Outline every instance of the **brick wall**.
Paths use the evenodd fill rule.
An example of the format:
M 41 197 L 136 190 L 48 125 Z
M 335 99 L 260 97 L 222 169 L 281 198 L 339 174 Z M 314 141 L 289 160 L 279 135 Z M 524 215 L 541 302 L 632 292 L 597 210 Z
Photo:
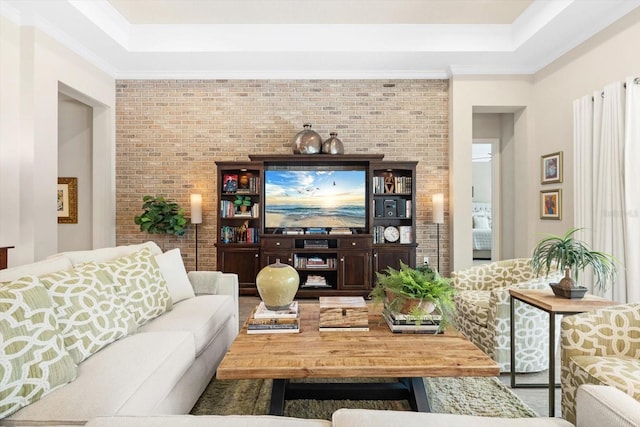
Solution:
M 198 227 L 199 253 L 199 270 L 216 269 L 215 243 L 217 236 L 216 212 L 217 182 L 215 160 L 246 161 L 249 154 L 291 154 L 291 139 L 308 121 L 325 140 L 331 131 L 337 131 L 347 154 L 384 153 L 386 160 L 417 160 L 417 263 L 428 255 L 432 264 L 436 263 L 436 227 L 431 222 L 431 195 L 440 192 L 448 194 L 448 80 L 122 80 L 117 82 L 116 153 L 116 239 L 118 244 L 138 243 L 152 238 L 166 250 L 176 247 L 181 249 L 187 270 L 195 269 L 195 239 L 192 225 L 183 237 L 150 236 L 139 231 L 133 220 L 141 211 L 142 197 L 147 194 L 160 195 L 176 201 L 189 212 L 189 194 L 195 192 L 203 194 L 203 223 Z M 448 273 L 448 220 L 441 227 L 441 272 Z

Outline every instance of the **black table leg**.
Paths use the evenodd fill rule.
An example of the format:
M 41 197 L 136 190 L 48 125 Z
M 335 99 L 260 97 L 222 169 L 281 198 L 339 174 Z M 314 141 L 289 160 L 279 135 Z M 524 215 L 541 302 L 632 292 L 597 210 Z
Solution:
M 284 379 L 273 379 L 272 392 L 269 410 L 269 415 L 276 415 L 280 416 L 284 415 L 285 395 L 288 380 Z
M 555 417 L 555 386 L 556 388 L 555 379 L 555 316 L 553 312 L 549 312 L 549 386 L 548 390 L 549 402 L 549 417 Z

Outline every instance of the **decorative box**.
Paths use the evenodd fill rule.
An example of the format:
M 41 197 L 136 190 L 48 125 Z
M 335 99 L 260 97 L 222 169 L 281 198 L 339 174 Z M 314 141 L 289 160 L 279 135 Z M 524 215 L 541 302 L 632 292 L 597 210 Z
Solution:
M 368 309 L 365 301 L 363 297 L 319 297 L 320 316 L 319 327 L 324 328 L 368 328 Z

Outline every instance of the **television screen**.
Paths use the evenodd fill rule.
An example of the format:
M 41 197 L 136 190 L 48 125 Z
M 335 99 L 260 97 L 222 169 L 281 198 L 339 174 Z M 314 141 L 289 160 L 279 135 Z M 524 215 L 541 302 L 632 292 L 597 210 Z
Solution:
M 326 228 L 337 227 L 366 228 L 366 174 L 364 170 L 265 170 L 265 228 L 296 228 L 319 227 Z

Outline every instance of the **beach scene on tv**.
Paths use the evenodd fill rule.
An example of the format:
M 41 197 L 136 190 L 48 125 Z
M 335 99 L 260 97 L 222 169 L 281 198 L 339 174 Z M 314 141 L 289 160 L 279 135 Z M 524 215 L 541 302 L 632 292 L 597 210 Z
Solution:
M 366 226 L 366 176 L 365 171 L 352 170 L 346 171 L 313 171 L 269 170 L 265 172 L 265 226 L 269 228 L 342 227 L 361 228 Z

